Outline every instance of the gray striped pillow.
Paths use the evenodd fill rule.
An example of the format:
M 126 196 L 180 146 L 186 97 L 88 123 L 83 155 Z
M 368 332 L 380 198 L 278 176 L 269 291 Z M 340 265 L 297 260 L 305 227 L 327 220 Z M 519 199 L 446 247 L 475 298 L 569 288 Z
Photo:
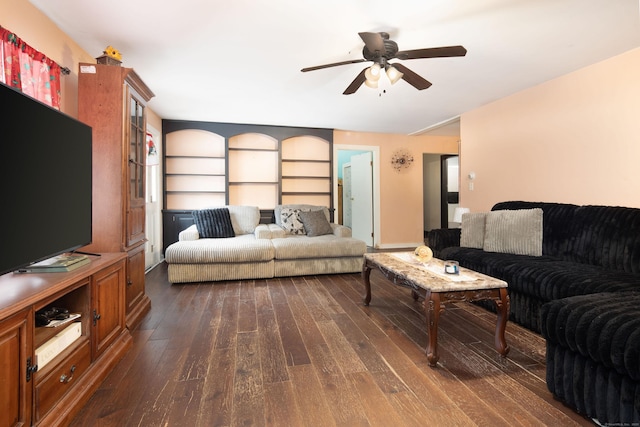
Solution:
M 223 238 L 234 237 L 235 235 L 230 216 L 229 210 L 226 208 L 218 208 L 214 209 L 206 209 L 194 211 L 192 213 L 198 232 L 201 238 Z
M 483 247 L 485 251 L 537 256 L 542 256 L 543 222 L 543 211 L 539 208 L 533 209 L 511 210 L 500 210 L 488 212 L 486 217 L 484 242 Z

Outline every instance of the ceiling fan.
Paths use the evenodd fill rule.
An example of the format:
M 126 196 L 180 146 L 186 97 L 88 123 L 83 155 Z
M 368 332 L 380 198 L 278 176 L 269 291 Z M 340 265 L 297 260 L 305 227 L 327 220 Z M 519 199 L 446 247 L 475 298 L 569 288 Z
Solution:
M 363 59 L 350 60 L 304 68 L 300 71 L 305 72 L 355 63 L 373 61 L 373 65 L 362 70 L 342 94 L 347 95 L 355 93 L 363 83 L 370 87 L 377 87 L 377 82 L 381 73 L 385 72 L 393 84 L 401 78 L 419 90 L 424 90 L 431 86 L 430 82 L 400 63 L 389 63 L 393 59 L 404 60 L 443 57 L 449 57 L 466 56 L 467 50 L 462 46 L 453 46 L 399 51 L 397 43 L 389 38 L 389 34 L 385 32 L 362 32 L 358 34 L 365 43 L 363 50 Z

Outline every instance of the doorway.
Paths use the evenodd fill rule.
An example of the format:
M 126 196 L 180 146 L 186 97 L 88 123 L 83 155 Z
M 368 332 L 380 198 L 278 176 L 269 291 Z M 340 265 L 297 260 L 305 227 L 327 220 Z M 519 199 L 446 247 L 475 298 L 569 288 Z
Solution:
M 336 217 L 338 223 L 351 227 L 353 237 L 357 238 L 366 242 L 368 246 L 376 248 L 379 246 L 379 237 L 380 233 L 379 216 L 380 209 L 379 200 L 379 190 L 380 186 L 379 173 L 379 147 L 375 146 L 345 145 L 334 145 L 334 178 L 334 204 L 338 210 Z M 349 200 L 345 200 L 345 193 L 349 194 Z M 357 177 L 354 184 L 354 172 Z M 347 176 L 345 180 L 345 169 Z M 349 183 L 345 183 L 347 179 Z
M 459 204 L 459 155 L 452 155 L 430 154 L 425 153 L 423 156 L 423 188 L 424 196 L 423 200 L 424 224 L 424 229 L 425 233 L 430 230 L 440 228 L 449 228 L 455 226 L 453 223 L 453 216 L 455 209 Z

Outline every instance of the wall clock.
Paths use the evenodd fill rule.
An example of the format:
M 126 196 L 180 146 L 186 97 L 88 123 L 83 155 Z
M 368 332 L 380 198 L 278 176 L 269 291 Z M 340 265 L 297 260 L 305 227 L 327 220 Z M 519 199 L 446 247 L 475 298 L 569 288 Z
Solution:
M 400 171 L 403 169 L 409 168 L 412 163 L 413 163 L 414 159 L 410 152 L 405 149 L 397 149 L 393 154 L 391 160 L 392 165 L 396 171 Z

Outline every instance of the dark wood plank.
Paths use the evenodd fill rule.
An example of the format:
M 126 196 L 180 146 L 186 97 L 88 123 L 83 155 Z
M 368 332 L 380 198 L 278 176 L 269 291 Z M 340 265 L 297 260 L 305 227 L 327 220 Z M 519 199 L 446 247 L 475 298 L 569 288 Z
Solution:
M 291 381 L 286 381 L 277 383 L 265 384 L 265 422 L 267 426 L 299 426 L 303 425 L 302 417 L 296 399 L 296 395 Z
M 260 358 L 262 366 L 262 377 L 265 383 L 271 383 L 289 380 L 289 374 L 287 368 L 287 362 L 283 347 L 274 309 L 271 300 L 269 289 L 266 282 L 257 283 L 255 290 L 257 313 L 258 331 L 258 335 L 260 351 Z
M 322 386 L 322 392 L 330 407 L 330 413 L 334 420 L 337 426 L 365 426 L 369 424 L 363 408 L 351 383 L 345 378 L 337 361 L 327 345 L 309 347 L 309 351 L 316 374 Z
M 332 409 L 324 394 L 322 385 L 320 382 L 315 369 L 312 365 L 298 365 L 289 368 L 292 383 L 297 405 L 302 419 L 302 425 L 306 427 L 328 426 L 329 427 L 337 425 L 331 415 Z
M 236 353 L 236 348 L 227 348 L 225 349 L 214 349 L 211 353 L 209 361 L 209 370 L 210 374 L 206 377 L 201 396 L 199 400 L 199 405 L 197 425 L 204 426 L 227 426 L 231 425 L 231 418 L 233 403 L 233 390 Z
M 232 425 L 253 426 L 261 426 L 265 425 L 265 417 L 264 390 L 260 365 L 259 344 L 258 336 L 257 332 L 249 332 L 238 335 L 236 354 L 236 366 L 234 379 L 234 383 L 232 419 Z
M 269 286 L 270 296 L 271 294 L 276 319 L 285 357 L 288 366 L 291 366 L 310 363 L 310 359 L 294 317 L 289 306 L 287 296 L 282 288 L 280 281 L 274 281 Z

